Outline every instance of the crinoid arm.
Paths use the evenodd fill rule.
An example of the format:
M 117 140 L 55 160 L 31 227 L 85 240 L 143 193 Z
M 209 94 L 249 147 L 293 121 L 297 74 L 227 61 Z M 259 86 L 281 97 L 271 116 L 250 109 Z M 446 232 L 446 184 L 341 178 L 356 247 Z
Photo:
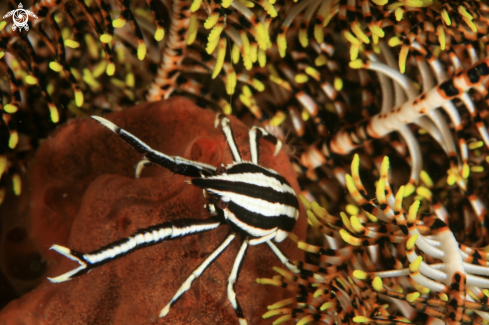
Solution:
M 177 174 L 193 177 L 200 177 L 201 174 L 208 175 L 214 174 L 216 168 L 214 166 L 189 160 L 178 156 L 169 156 L 153 149 L 145 143 L 130 133 L 104 118 L 97 116 L 92 116 L 92 118 L 96 120 L 101 124 L 109 129 L 116 134 L 123 140 L 140 153 L 144 155 L 148 161 L 157 165 L 164 167 Z
M 114 242 L 100 249 L 87 253 L 83 253 L 58 245 L 53 245 L 50 249 L 54 250 L 70 259 L 78 262 L 81 265 L 77 268 L 54 278 L 48 278 L 51 282 L 56 283 L 62 282 L 70 280 L 74 277 L 84 274 L 90 270 L 105 264 L 113 260 L 124 256 L 141 248 L 158 244 L 166 240 L 181 238 L 187 236 L 212 230 L 224 223 L 223 218 L 219 217 L 213 217 L 206 219 L 183 219 L 167 222 L 140 230 L 129 237 Z

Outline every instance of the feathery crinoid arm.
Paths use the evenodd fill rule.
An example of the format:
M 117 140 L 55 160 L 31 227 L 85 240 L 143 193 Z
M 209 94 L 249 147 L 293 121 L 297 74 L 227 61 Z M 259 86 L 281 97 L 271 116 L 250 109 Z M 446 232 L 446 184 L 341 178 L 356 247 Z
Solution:
M 330 149 L 333 153 L 342 154 L 346 154 L 362 145 L 363 141 L 375 138 L 380 138 L 391 132 L 396 130 L 435 109 L 443 105 L 454 98 L 458 98 L 471 88 L 484 92 L 483 96 L 487 95 L 487 90 L 482 86 L 482 82 L 489 76 L 489 59 L 486 58 L 476 63 L 462 73 L 458 74 L 419 96 L 416 99 L 408 101 L 404 104 L 388 113 L 374 115 L 367 121 L 363 121 L 354 126 L 345 127 L 338 131 L 333 137 L 330 143 Z M 369 62 L 364 62 L 360 60 L 355 60 L 349 65 L 355 68 L 368 68 Z

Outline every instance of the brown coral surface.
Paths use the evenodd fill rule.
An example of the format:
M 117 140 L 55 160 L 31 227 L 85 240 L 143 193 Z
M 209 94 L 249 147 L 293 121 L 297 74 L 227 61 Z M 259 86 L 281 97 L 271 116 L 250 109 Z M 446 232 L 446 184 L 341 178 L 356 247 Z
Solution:
M 175 175 L 161 167 L 150 167 L 144 170 L 140 179 L 134 179 L 134 168 L 141 156 L 111 132 L 91 119 L 72 120 L 58 129 L 40 148 L 30 171 L 29 190 L 23 195 L 30 195 L 26 214 L 30 222 L 29 235 L 48 265 L 45 276 L 57 276 L 76 267 L 76 263 L 48 249 L 53 244 L 63 245 L 81 252 L 89 252 L 134 233 L 137 229 L 180 218 L 207 218 L 208 212 L 203 208 L 205 201 L 201 190 L 184 183 L 185 176 Z M 52 284 L 46 279 L 32 291 L 11 303 L 0 312 L 0 324 L 237 324 L 237 318 L 227 298 L 226 291 L 227 279 L 240 244 L 236 240 L 192 286 L 173 307 L 165 318 L 158 318 L 159 313 L 190 273 L 221 241 L 228 230 L 225 225 L 216 230 L 142 249 L 67 282 Z M 188 100 L 176 97 L 169 100 L 140 105 L 127 111 L 109 114 L 107 118 L 140 138 L 154 148 L 162 152 L 216 165 L 231 163 L 232 158 L 220 128 L 214 128 L 215 113 L 198 107 Z M 251 324 L 260 324 L 268 303 L 279 300 L 287 292 L 271 290 L 255 283 L 256 277 L 272 276 L 272 266 L 281 264 L 264 244 L 249 248 L 236 288 L 245 316 Z M 284 175 L 298 192 L 298 186 L 288 159 L 282 151 L 274 158 L 272 144 L 260 142 L 260 164 Z M 235 118 L 230 117 L 235 137 L 244 159 L 249 159 L 248 128 Z M 301 259 L 301 254 L 287 239 L 280 247 L 294 260 Z M 302 212 L 294 231 L 303 238 L 306 225 Z

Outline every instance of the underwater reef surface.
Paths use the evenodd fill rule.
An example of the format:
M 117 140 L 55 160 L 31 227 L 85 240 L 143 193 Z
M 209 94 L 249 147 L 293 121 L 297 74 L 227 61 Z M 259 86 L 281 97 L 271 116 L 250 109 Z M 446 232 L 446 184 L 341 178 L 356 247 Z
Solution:
M 231 1 L 171 0 L 163 1 L 43 0 L 23 4 L 40 18 L 29 20 L 29 31 L 13 31 L 11 19 L 0 21 L 0 106 L 3 122 L 0 132 L 0 203 L 6 195 L 1 212 L 0 262 L 19 296 L 38 285 L 47 266 L 50 273 L 53 265 L 44 263 L 36 242 L 25 230 L 38 226 L 27 222 L 33 204 L 23 192 L 38 190 L 27 182 L 26 173 L 39 146 L 61 125 L 75 118 L 103 115 L 176 95 L 187 97 L 199 106 L 237 117 L 247 125 L 260 125 L 282 139 L 300 185 L 309 225 L 308 239 L 289 237 L 310 254 L 298 277 L 276 267 L 274 279 L 262 278 L 261 283 L 277 286 L 273 290 L 289 290 L 290 298 L 275 302 L 264 316 L 275 317 L 273 324 L 297 320 L 297 325 L 334 319 L 340 324 L 360 323 L 402 325 L 408 320 L 417 324 L 465 323 L 482 324 L 488 321 L 489 283 L 489 221 L 487 204 L 489 196 L 489 132 L 489 92 L 489 8 L 487 1 L 375 0 L 235 0 Z M 76 198 L 70 191 L 86 190 L 92 178 L 52 193 L 51 200 L 67 202 Z M 453 263 L 457 257 L 460 274 L 440 269 L 447 267 L 435 255 Z M 17 8 L 16 2 L 0 2 L 0 15 Z M 76 162 L 62 166 L 67 174 L 82 172 Z M 100 173 L 114 162 L 107 153 L 107 164 L 90 167 Z M 194 153 L 202 146 L 212 153 L 213 144 L 202 139 Z M 438 236 L 448 236 L 453 247 L 442 245 Z M 133 177 L 135 158 L 127 167 L 126 176 Z M 5 291 L 0 274 L 0 307 Z M 153 176 L 156 168 L 150 168 L 142 176 Z M 76 249 L 77 242 L 58 241 Z M 57 165 L 56 156 L 50 156 L 49 164 Z M 67 264 L 54 277 L 71 268 Z M 409 230 L 421 232 L 418 240 Z M 408 222 L 402 229 L 397 221 Z M 64 213 L 74 217 L 76 210 Z M 81 206 L 80 201 L 67 207 Z
M 236 240 L 193 284 L 190 290 L 177 301 L 165 318 L 158 318 L 158 314 L 193 270 L 223 239 L 229 227 L 224 226 L 209 232 L 167 242 L 139 250 L 64 283 L 52 284 L 44 276 L 54 277 L 74 268 L 76 263 L 48 249 L 53 244 L 63 245 L 81 252 L 92 251 L 119 239 L 129 236 L 139 229 L 167 221 L 184 218 L 206 218 L 209 214 L 204 208 L 205 200 L 200 189 L 185 184 L 184 177 L 157 166 L 144 168 L 140 179 L 134 179 L 134 169 L 141 156 L 110 131 L 89 119 L 71 121 L 60 128 L 44 142 L 37 152 L 29 173 L 28 189 L 22 193 L 24 205 L 22 216 L 28 226 L 28 238 L 48 265 L 42 281 L 35 289 L 7 305 L 0 313 L 0 324 L 228 324 L 237 322 L 236 315 L 226 296 L 227 279 L 240 244 Z M 140 105 L 126 111 L 107 115 L 110 120 L 129 131 L 161 152 L 215 165 L 231 163 L 232 157 L 220 128 L 214 128 L 215 112 L 199 108 L 187 99 L 175 97 L 169 100 Z M 272 290 L 256 283 L 255 278 L 272 275 L 272 266 L 281 264 L 270 250 L 261 245 L 249 248 L 236 288 L 238 298 L 247 319 L 253 324 L 269 323 L 261 318 L 268 303 L 284 298 L 287 292 L 280 290 Z M 273 145 L 260 141 L 260 164 L 278 171 L 299 191 L 289 160 L 282 151 L 273 158 Z M 234 134 L 244 159 L 249 159 L 248 128 L 235 118 L 230 117 Z M 302 259 L 302 254 L 289 240 L 280 246 L 292 260 Z M 301 237 L 305 236 L 306 218 L 301 218 L 294 230 Z M 15 250 L 15 244 L 3 245 L 3 249 Z

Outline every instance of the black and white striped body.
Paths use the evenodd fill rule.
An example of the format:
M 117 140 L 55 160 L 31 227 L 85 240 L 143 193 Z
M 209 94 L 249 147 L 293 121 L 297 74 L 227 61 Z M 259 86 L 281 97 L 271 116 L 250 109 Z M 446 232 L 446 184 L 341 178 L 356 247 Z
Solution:
M 228 206 L 223 211 L 225 218 L 252 237 L 263 237 L 276 232 L 274 241 L 279 242 L 285 239 L 294 226 L 299 214 L 298 201 L 294 191 L 285 178 L 274 171 L 249 162 L 237 162 L 226 167 L 226 172 L 220 175 L 191 179 L 192 184 L 218 196 Z
M 275 155 L 279 150 L 282 143 L 262 129 L 254 126 L 249 132 L 251 161 L 242 161 L 240 154 L 227 118 L 217 114 L 215 127 L 220 123 L 235 162 L 226 166 L 216 167 L 178 157 L 169 156 L 155 150 L 133 135 L 105 119 L 98 117 L 92 117 L 108 128 L 144 156 L 136 169 L 137 178 L 143 167 L 152 164 L 162 166 L 178 174 L 190 177 L 186 182 L 203 189 L 210 194 L 208 205 L 217 215 L 206 219 L 183 219 L 167 222 L 140 230 L 131 236 L 112 243 L 93 252 L 81 253 L 59 245 L 54 245 L 50 248 L 79 263 L 79 267 L 55 278 L 49 278 L 53 282 L 63 282 L 141 248 L 157 244 L 166 240 L 179 238 L 194 234 L 212 230 L 222 225 L 229 224 L 231 229 L 223 241 L 191 274 L 176 293 L 173 298 L 160 312 L 160 317 L 164 317 L 182 294 L 189 289 L 192 283 L 228 246 L 236 236 L 236 230 L 241 234 L 242 243 L 228 280 L 228 298 L 236 311 L 240 325 L 247 324 L 237 300 L 234 287 L 248 246 L 266 243 L 272 251 L 291 271 L 298 273 L 299 269 L 288 259 L 273 242 L 282 242 L 293 228 L 299 215 L 299 203 L 294 191 L 286 179 L 275 171 L 258 165 L 258 141 L 260 137 L 276 145 Z

